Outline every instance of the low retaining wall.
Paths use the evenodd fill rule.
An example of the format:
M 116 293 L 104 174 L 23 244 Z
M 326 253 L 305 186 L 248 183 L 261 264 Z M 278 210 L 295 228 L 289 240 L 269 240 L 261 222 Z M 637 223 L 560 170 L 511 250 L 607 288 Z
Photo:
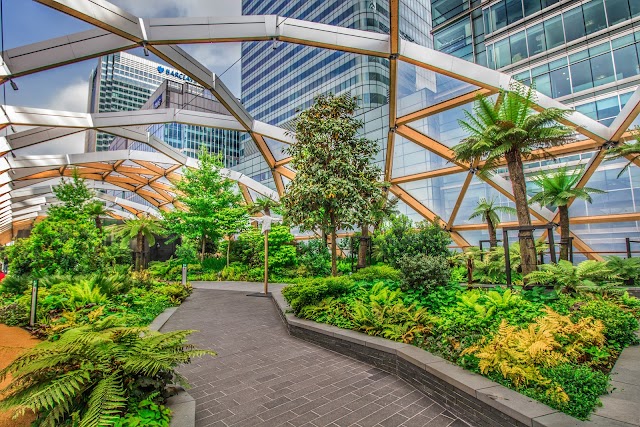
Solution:
M 474 426 L 483 427 L 507 426 L 546 427 L 621 427 L 640 426 L 640 394 L 628 389 L 634 384 L 625 384 L 626 395 L 621 401 L 617 395 L 608 406 L 606 401 L 612 394 L 603 398 L 604 407 L 587 422 L 583 422 L 477 374 L 467 371 L 460 367 L 417 347 L 333 326 L 300 319 L 289 313 L 289 307 L 280 292 L 273 292 L 273 300 L 291 335 L 365 362 L 398 376 L 411 384 L 425 394 Z M 623 376 L 637 379 L 640 385 L 640 348 L 632 347 L 624 351 L 620 360 L 625 360 Z M 614 386 L 619 387 L 615 382 L 615 369 L 612 373 Z M 628 359 L 634 359 L 635 363 L 631 363 Z
M 167 399 L 165 406 L 172 411 L 172 417 L 170 423 L 170 427 L 195 427 L 196 400 L 186 391 L 182 390 L 178 394 Z M 165 310 L 155 318 L 153 322 L 149 325 L 149 329 L 153 331 L 159 331 L 176 311 L 178 307 L 170 307 Z

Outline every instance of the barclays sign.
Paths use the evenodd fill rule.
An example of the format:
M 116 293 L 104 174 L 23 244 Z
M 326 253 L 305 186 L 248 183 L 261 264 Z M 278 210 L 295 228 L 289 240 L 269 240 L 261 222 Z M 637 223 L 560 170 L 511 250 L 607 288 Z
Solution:
M 163 74 L 169 75 L 182 80 L 189 82 L 195 83 L 192 78 L 185 74 L 178 71 L 166 68 L 160 65 L 157 68 L 158 73 Z

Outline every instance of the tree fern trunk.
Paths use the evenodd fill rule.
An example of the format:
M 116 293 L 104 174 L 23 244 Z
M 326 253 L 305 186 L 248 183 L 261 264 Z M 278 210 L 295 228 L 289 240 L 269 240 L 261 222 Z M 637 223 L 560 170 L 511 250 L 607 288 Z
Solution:
M 361 231 L 361 237 L 359 242 L 358 255 L 358 260 L 357 267 L 358 269 L 366 267 L 367 246 L 369 233 L 368 224 L 363 224 Z
M 560 260 L 569 260 L 568 254 L 569 254 L 570 229 L 569 226 L 569 213 L 568 206 L 559 206 L 559 218 L 561 230 L 560 251 Z
M 531 222 L 526 191 L 526 184 L 521 155 L 519 151 L 513 150 L 505 154 L 506 159 L 512 186 L 519 226 L 531 226 Z M 523 277 L 536 270 L 537 265 L 535 244 L 532 231 L 520 231 L 518 236 L 519 240 L 521 256 L 521 267 Z
M 337 276 L 337 239 L 335 215 L 331 212 L 330 217 L 331 225 L 330 223 L 331 231 L 331 273 L 333 277 Z
M 496 231 L 494 225 L 489 217 L 487 217 L 487 225 L 489 236 L 490 243 L 490 247 L 493 248 L 497 246 Z
M 136 237 L 136 254 L 135 267 L 136 271 L 140 271 L 141 269 L 141 263 L 143 247 L 143 236 L 141 232 L 138 232 L 137 236 Z

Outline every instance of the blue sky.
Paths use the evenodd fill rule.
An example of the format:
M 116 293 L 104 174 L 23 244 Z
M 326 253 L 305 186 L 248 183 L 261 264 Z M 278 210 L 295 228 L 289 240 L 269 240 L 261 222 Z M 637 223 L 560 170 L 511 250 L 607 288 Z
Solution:
M 14 92 L 9 85 L 6 89 L 6 104 L 74 111 L 86 111 L 88 88 L 88 76 L 98 61 L 95 59 L 65 66 L 16 79 L 20 90 Z M 3 50 L 90 29 L 93 27 L 83 22 L 30 0 L 3 0 L 3 20 L 4 43 Z M 110 0 L 115 4 L 138 16 L 149 17 L 192 16 L 229 16 L 241 14 L 241 0 Z M 240 43 L 214 45 L 208 44 L 183 46 L 187 51 L 217 74 L 221 74 L 240 57 Z M 221 78 L 237 96 L 240 97 L 240 64 L 239 62 Z M 130 53 L 142 55 L 141 49 L 136 49 Z

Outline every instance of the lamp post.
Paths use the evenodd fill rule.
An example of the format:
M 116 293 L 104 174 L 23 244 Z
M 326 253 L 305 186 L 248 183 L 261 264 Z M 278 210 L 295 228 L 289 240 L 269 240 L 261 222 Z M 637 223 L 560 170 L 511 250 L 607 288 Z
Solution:
M 265 254 L 264 265 L 264 282 L 263 293 L 257 293 L 249 294 L 249 296 L 269 296 L 268 287 L 268 236 L 271 229 L 271 224 L 274 222 L 280 222 L 283 220 L 280 218 L 276 218 L 269 216 L 265 215 L 261 217 L 254 217 L 250 218 L 251 221 L 255 221 L 262 224 L 262 233 L 264 236 L 264 250 Z

